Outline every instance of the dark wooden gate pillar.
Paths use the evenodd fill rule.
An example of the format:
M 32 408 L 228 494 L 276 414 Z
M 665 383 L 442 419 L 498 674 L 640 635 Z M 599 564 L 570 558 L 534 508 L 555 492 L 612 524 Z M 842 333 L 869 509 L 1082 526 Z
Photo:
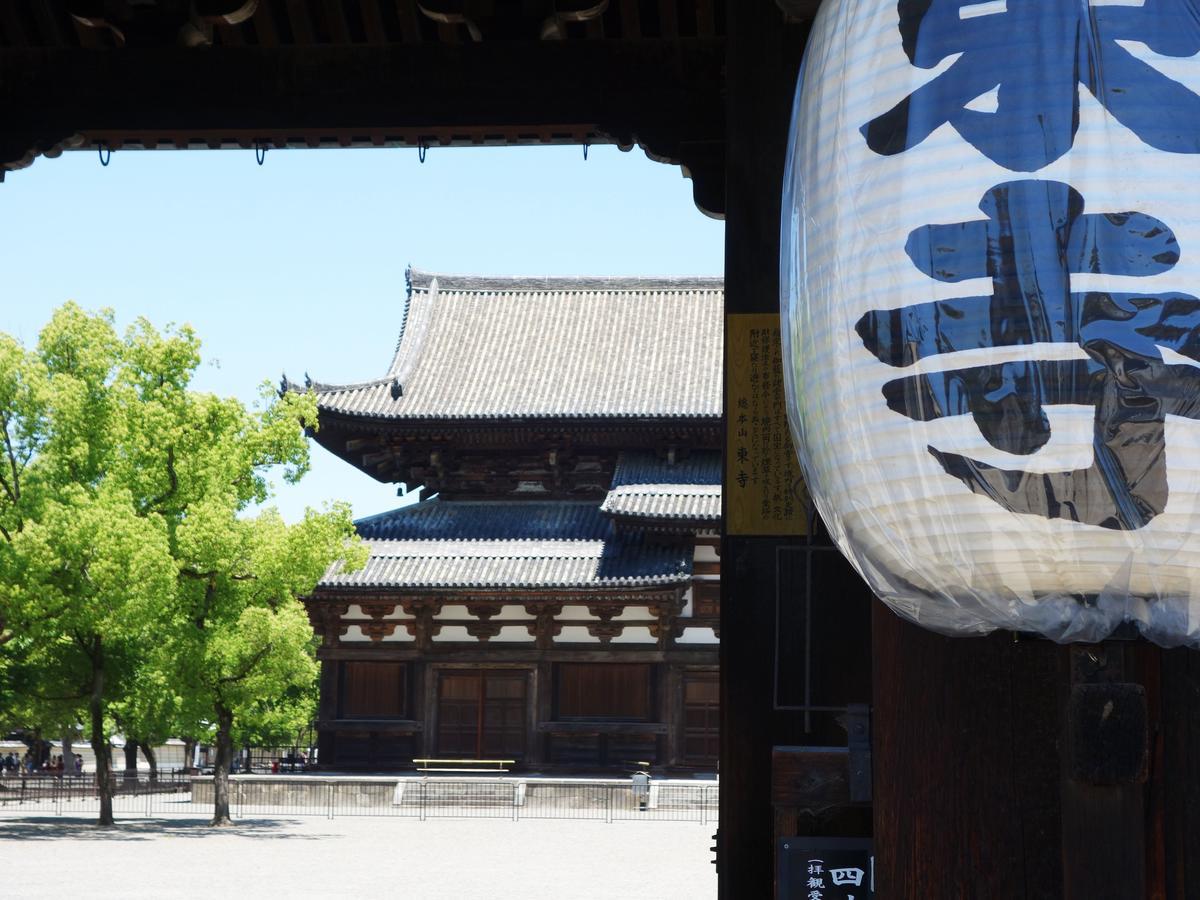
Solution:
M 773 896 L 773 818 L 770 794 L 772 744 L 790 742 L 775 736 L 773 652 L 774 648 L 777 538 L 731 536 L 726 532 L 722 539 L 721 628 L 721 817 L 719 847 L 719 897 L 735 900 Z M 792 96 L 806 30 L 785 24 L 783 15 L 771 0 L 727 0 L 727 102 L 725 293 L 727 314 L 778 312 L 780 201 Z
M 902 898 L 967 896 L 1067 900 L 1187 900 L 1200 895 L 1200 807 L 1200 654 L 1191 650 L 1164 650 L 1140 640 L 1110 640 L 1101 644 L 1064 646 L 1001 632 L 984 638 L 946 638 L 918 629 L 877 604 L 874 613 L 874 809 L 877 885 L 883 897 Z
M 979 638 L 950 638 L 930 633 L 900 619 L 876 600 L 873 616 L 873 737 L 876 882 L 882 896 L 897 898 L 974 896 L 1002 898 L 1061 897 L 1060 832 L 1059 694 L 1065 673 L 1064 649 L 1047 641 L 1014 641 L 1008 633 Z

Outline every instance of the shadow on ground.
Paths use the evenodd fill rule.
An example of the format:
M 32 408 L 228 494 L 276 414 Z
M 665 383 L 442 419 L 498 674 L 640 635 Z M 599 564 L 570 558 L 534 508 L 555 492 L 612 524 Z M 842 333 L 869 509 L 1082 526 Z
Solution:
M 138 841 L 169 837 L 198 839 L 228 837 L 244 837 L 266 839 L 312 840 L 338 836 L 297 833 L 293 828 L 299 822 L 288 819 L 250 819 L 238 820 L 231 826 L 213 828 L 206 820 L 192 819 L 159 819 L 119 820 L 115 826 L 104 828 L 98 827 L 93 819 L 62 817 L 53 819 L 33 818 L 0 820 L 0 840 L 43 841 L 67 840 L 126 841 Z

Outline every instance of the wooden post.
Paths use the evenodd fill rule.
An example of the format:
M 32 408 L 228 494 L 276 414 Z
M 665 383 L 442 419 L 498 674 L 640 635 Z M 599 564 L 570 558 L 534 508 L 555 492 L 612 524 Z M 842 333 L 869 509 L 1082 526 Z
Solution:
M 660 702 L 660 719 L 665 725 L 667 729 L 663 742 L 662 755 L 662 764 L 669 769 L 681 765 L 683 731 L 685 724 L 683 681 L 680 667 L 673 663 L 664 663 L 659 666 Z
M 1199 653 L 1188 650 L 1163 651 L 1141 640 L 1066 646 L 1000 632 L 984 638 L 942 638 L 901 620 L 878 604 L 874 614 L 874 726 L 876 882 L 882 896 L 901 898 L 956 896 L 1130 900 L 1195 897 L 1200 886 L 1200 842 L 1194 834 L 1200 790 L 1198 709 L 1200 705 Z
M 434 666 L 423 660 L 414 663 L 414 668 L 418 668 L 422 674 L 420 681 L 421 691 L 418 695 L 424 728 L 423 737 L 423 756 L 429 757 L 440 755 L 437 746 L 437 726 L 438 722 L 437 711 L 438 673 Z
M 320 688 L 318 711 L 318 721 L 329 722 L 337 718 L 338 712 L 339 673 L 340 661 L 326 658 L 321 661 Z M 337 750 L 335 733 L 331 727 L 321 727 L 318 732 L 317 743 L 318 766 L 323 769 L 330 769 L 334 767 Z
M 721 798 L 718 860 L 719 896 L 731 900 L 773 896 L 773 815 L 771 801 L 772 745 L 798 742 L 782 733 L 779 724 L 790 716 L 773 711 L 776 554 L 781 538 L 731 536 L 723 525 L 721 603 Z M 803 28 L 786 26 L 780 9 L 766 0 L 727 0 L 726 175 L 725 297 L 727 314 L 779 312 L 779 246 L 781 192 L 792 96 L 805 36 Z
M 528 727 L 527 767 L 531 769 L 539 768 L 548 762 L 547 751 L 547 736 L 538 729 L 539 723 L 551 721 L 552 715 L 552 696 L 553 692 L 551 664 L 543 659 L 539 659 L 531 677 L 532 692 L 531 703 L 532 714 Z
M 1153 825 L 1146 836 L 1152 862 L 1151 871 L 1161 873 L 1163 892 L 1159 896 L 1179 900 L 1200 896 L 1200 652 L 1183 649 L 1162 651 L 1161 680 L 1157 691 L 1149 692 L 1151 710 L 1160 709 L 1161 717 L 1153 732 L 1148 799 L 1148 817 Z
M 1060 693 L 1066 676 L 1066 650 L 1046 641 L 1014 641 L 1009 633 L 977 638 L 948 638 L 903 621 L 877 601 L 873 613 L 873 738 L 876 883 L 880 897 L 907 898 L 970 896 L 1003 898 L 1062 897 L 1062 864 L 1058 851 L 1062 826 L 1059 792 Z

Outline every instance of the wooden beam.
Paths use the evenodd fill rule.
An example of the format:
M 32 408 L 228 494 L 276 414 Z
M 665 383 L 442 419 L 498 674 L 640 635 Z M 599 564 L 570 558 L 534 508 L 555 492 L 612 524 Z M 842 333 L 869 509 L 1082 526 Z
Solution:
M 55 5 L 47 0 L 35 0 L 32 4 L 35 18 L 42 38 L 42 42 L 45 46 L 60 47 L 64 44 L 63 33 L 58 20 L 59 12 Z
M 287 0 L 287 12 L 291 26 L 294 44 L 302 46 L 314 44 L 315 38 L 306 0 Z
M 239 133 L 296 135 L 319 142 L 323 135 L 405 132 L 450 137 L 472 127 L 505 134 L 542 133 L 551 122 L 565 134 L 609 135 L 613 141 L 641 141 L 652 157 L 688 164 L 689 155 L 722 145 L 724 128 L 721 106 L 723 42 L 692 39 L 678 42 L 612 41 L 485 43 L 453 47 L 437 45 L 206 48 L 201 54 L 170 47 L 126 47 L 119 53 L 91 54 L 78 50 L 6 51 L 0 59 L 0 114 L 6 126 L 0 137 L 0 169 L 14 169 L 77 134 L 146 141 L 166 135 L 205 133 L 205 139 Z M 715 206 L 723 196 L 723 188 L 710 182 L 705 192 Z M 698 167 L 709 177 L 721 178 L 719 169 Z
M 278 34 L 271 3 L 261 3 L 254 14 L 253 25 L 258 45 L 265 48 L 273 48 L 279 44 Z
M 324 0 L 323 8 L 326 25 L 331 43 L 344 45 L 352 43 L 345 13 L 344 6 L 341 0 Z
M 0 7 L 3 17 L 2 24 L 8 47 L 19 47 L 28 45 L 28 41 L 16 4 L 9 2 L 4 2 Z
M 850 804 L 849 757 L 847 748 L 787 746 L 775 746 L 772 751 L 771 778 L 771 802 L 773 806 L 790 808 L 811 813 L 815 813 Z
M 365 32 L 368 43 L 376 46 L 386 44 L 387 38 L 379 5 L 379 0 L 361 0 L 360 5 Z
M 621 0 L 621 37 L 626 40 L 640 39 L 642 35 L 640 21 L 639 0 Z
M 677 0 L 659 0 L 658 6 L 659 10 L 660 35 L 665 38 L 675 38 L 679 34 L 678 11 Z
M 396 11 L 403 35 L 404 43 L 419 43 L 421 39 L 421 22 L 422 16 L 417 8 L 416 0 L 395 0 Z

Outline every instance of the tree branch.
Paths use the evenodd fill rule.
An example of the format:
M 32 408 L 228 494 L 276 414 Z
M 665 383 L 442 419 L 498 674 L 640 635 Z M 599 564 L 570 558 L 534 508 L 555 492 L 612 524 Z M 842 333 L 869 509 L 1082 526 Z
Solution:
M 0 482 L 3 486 L 11 501 L 15 504 L 19 502 L 20 496 L 20 473 L 12 443 L 12 439 L 9 433 L 9 415 L 3 412 L 0 416 L 0 421 L 3 425 L 5 447 L 12 479 L 11 485 L 5 480 L 0 477 Z
M 44 701 L 62 701 L 83 699 L 90 696 L 90 690 L 85 690 L 82 692 L 73 694 L 61 695 L 46 695 L 30 692 L 29 695 L 36 699 Z
M 178 491 L 178 479 L 175 467 L 175 454 L 174 445 L 170 445 L 167 449 L 167 461 L 166 465 L 169 482 L 169 486 L 166 492 L 150 501 L 147 505 L 147 509 L 153 509 L 162 512 L 160 505 L 173 496 Z
M 260 648 L 247 662 L 236 675 L 223 676 L 217 680 L 217 685 L 232 684 L 241 681 L 248 677 L 258 663 L 270 653 L 273 648 L 273 643 L 269 642 Z
M 203 604 L 200 614 L 195 621 L 195 623 L 198 629 L 204 629 L 216 590 L 214 581 L 211 578 L 206 586 Z
M 204 572 L 189 568 L 180 569 L 180 575 L 197 580 L 214 580 L 220 573 L 215 570 L 205 571 Z M 233 574 L 225 576 L 231 580 L 236 581 L 254 581 L 258 580 L 258 576 L 251 574 Z

